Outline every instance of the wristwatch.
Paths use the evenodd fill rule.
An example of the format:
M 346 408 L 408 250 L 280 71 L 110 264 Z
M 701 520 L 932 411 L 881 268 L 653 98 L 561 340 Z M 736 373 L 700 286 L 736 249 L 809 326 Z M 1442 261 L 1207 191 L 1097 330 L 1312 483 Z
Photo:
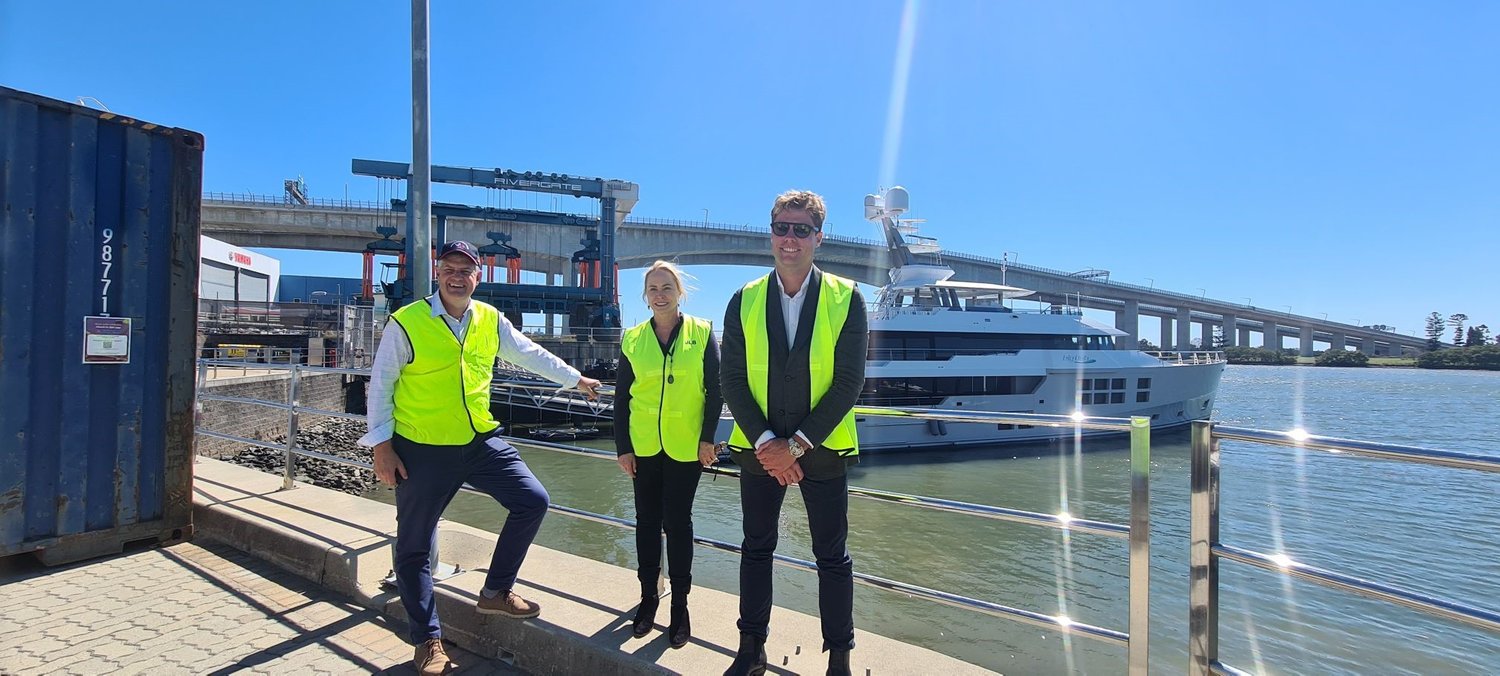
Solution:
M 788 439 L 788 445 L 790 453 L 793 458 L 801 458 L 809 449 L 805 446 L 794 436 Z

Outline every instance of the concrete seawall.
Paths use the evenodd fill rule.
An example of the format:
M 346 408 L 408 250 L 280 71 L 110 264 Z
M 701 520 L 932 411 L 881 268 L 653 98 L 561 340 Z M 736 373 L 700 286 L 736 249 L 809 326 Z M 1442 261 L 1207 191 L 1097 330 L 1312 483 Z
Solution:
M 522 621 L 477 614 L 472 608 L 496 537 L 491 533 L 444 520 L 438 537 L 442 561 L 459 565 L 465 572 L 438 583 L 436 593 L 446 638 L 474 653 L 511 662 L 534 674 L 596 674 L 721 673 L 731 663 L 737 644 L 737 596 L 700 587 L 692 595 L 694 639 L 681 650 L 671 650 L 661 630 L 637 640 L 630 635 L 629 622 L 639 597 L 635 571 L 541 547 L 532 548 L 519 578 L 518 593 L 543 605 L 540 618 Z M 406 617 L 396 594 L 381 590 L 378 583 L 390 569 L 390 547 L 395 531 L 394 506 L 307 485 L 281 492 L 279 477 L 201 457 L 195 466 L 194 519 L 198 535 L 214 538 L 264 559 L 403 623 Z M 933 651 L 861 631 L 851 661 L 854 673 L 877 674 L 941 673 L 950 676 L 994 673 Z M 822 673 L 826 665 L 817 618 L 775 607 L 772 636 L 766 647 L 772 673 Z M 658 617 L 660 630 L 667 617 L 665 601 Z

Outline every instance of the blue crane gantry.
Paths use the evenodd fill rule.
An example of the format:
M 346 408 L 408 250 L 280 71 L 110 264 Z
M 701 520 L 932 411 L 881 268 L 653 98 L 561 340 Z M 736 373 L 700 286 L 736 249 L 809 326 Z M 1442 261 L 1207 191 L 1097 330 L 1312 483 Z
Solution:
M 512 272 L 505 284 L 481 282 L 474 296 L 495 306 L 515 319 L 520 313 L 567 314 L 575 332 L 587 335 L 587 327 L 615 329 L 620 325 L 615 275 L 615 230 L 638 202 L 639 186 L 622 180 L 577 177 L 564 174 L 440 166 L 431 167 L 432 182 L 593 198 L 600 200 L 600 215 L 598 219 L 542 211 L 480 207 L 434 202 L 434 244 L 446 241 L 446 218 L 459 217 L 501 222 L 519 222 L 561 226 L 577 226 L 585 229 L 584 248 L 572 255 L 582 272 L 579 288 L 518 284 L 518 267 L 507 266 Z M 403 180 L 410 180 L 410 164 L 356 159 L 351 162 L 353 174 Z M 386 285 L 387 297 L 392 311 L 409 301 L 408 267 L 403 265 L 396 283 Z M 517 262 L 518 251 L 499 242 L 510 239 L 502 233 L 490 232 L 494 250 Z M 403 200 L 392 200 L 392 210 L 408 213 L 407 259 L 416 253 L 409 240 L 412 217 Z M 386 240 L 379 240 L 382 249 L 390 249 L 388 234 Z

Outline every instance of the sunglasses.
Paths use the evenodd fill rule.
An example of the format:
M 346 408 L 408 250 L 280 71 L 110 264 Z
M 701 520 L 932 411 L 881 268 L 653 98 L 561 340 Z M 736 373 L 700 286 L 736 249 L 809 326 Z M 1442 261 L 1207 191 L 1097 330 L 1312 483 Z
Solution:
M 797 238 L 802 239 L 806 239 L 818 230 L 814 226 L 803 223 L 771 222 L 771 231 L 776 236 L 785 236 L 790 232 L 794 233 Z

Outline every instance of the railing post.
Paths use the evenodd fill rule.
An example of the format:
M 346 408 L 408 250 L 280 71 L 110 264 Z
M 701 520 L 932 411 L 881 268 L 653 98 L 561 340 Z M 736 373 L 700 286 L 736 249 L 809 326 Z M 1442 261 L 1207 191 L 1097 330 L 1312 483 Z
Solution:
M 292 363 L 290 380 L 288 387 L 288 427 L 285 452 L 282 490 L 294 488 L 295 456 L 294 452 L 299 426 L 299 399 L 300 371 L 296 363 Z
M 1131 461 L 1131 494 L 1129 540 L 1129 575 L 1128 672 L 1131 676 L 1146 676 L 1149 672 L 1149 655 L 1150 531 L 1150 421 L 1148 417 L 1136 416 L 1130 420 Z
M 208 375 L 208 361 L 200 357 L 197 361 L 197 371 L 196 386 L 194 396 L 194 414 L 193 418 L 194 434 L 192 439 L 193 449 L 193 460 L 195 464 L 198 460 L 198 437 L 197 430 L 202 426 L 203 410 L 203 402 L 200 396 L 205 392 Z
M 1218 599 L 1219 585 L 1218 562 L 1211 549 L 1219 541 L 1219 440 L 1213 436 L 1214 422 L 1196 421 L 1192 423 L 1191 442 L 1191 475 L 1189 627 L 1189 673 L 1195 676 L 1212 674 L 1211 665 L 1218 661 Z

